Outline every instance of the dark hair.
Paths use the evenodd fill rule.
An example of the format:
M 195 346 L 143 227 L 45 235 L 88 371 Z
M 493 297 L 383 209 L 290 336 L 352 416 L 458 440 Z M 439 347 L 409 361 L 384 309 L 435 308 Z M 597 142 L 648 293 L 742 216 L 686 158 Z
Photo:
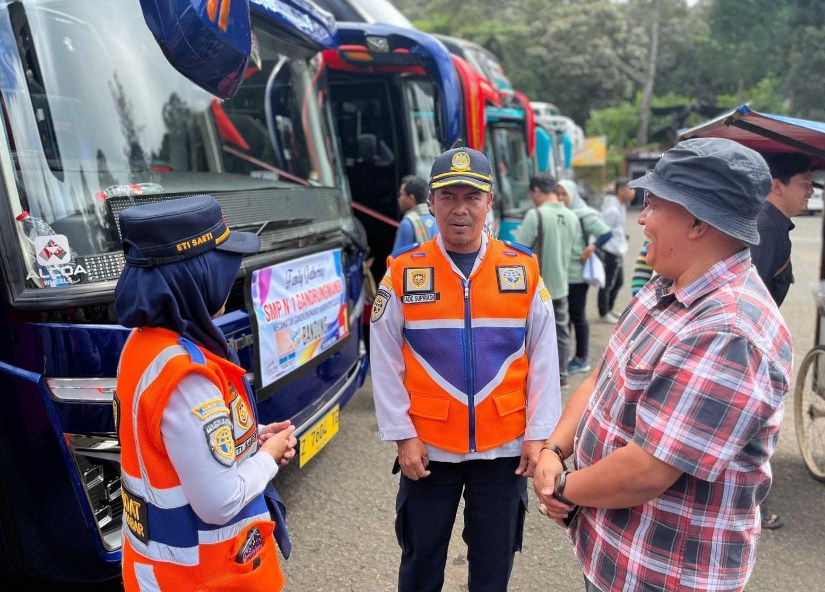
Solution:
M 416 203 L 426 203 L 428 195 L 429 189 L 427 182 L 421 178 L 415 175 L 408 175 L 402 178 L 401 183 L 405 190 L 405 192 L 411 195 L 415 198 Z
M 771 177 L 778 180 L 787 185 L 792 177 L 798 174 L 807 172 L 811 170 L 811 161 L 807 156 L 800 153 L 772 153 L 763 155 L 770 168 Z
M 529 181 L 529 190 L 537 189 L 544 194 L 557 193 L 557 182 L 555 178 L 548 174 L 540 174 L 531 177 Z
M 617 194 L 623 187 L 627 186 L 630 180 L 628 177 L 618 177 L 615 182 L 615 186 L 614 190 Z

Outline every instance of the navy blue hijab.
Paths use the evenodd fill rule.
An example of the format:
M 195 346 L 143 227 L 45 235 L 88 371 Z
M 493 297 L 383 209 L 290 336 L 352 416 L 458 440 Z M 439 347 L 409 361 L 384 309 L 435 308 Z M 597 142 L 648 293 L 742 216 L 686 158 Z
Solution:
M 229 348 L 223 332 L 214 324 L 212 318 L 224 304 L 230 292 L 241 263 L 242 255 L 213 249 L 191 258 L 163 265 L 150 267 L 138 267 L 127 264 L 119 279 L 115 291 L 115 308 L 120 324 L 129 328 L 146 327 L 162 327 L 173 331 L 219 356 L 238 363 L 237 354 Z

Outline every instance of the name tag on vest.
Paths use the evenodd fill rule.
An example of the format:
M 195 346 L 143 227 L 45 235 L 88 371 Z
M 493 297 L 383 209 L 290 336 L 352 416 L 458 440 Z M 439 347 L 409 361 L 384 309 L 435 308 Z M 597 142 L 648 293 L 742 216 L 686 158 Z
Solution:
M 149 538 L 148 509 L 145 500 L 141 497 L 129 491 L 123 484 L 121 490 L 123 506 L 123 517 L 130 531 L 144 544 L 148 544 Z
M 402 302 L 405 304 L 411 304 L 420 303 L 435 302 L 440 298 L 440 294 L 432 292 L 428 293 L 414 294 L 407 294 L 402 297 Z

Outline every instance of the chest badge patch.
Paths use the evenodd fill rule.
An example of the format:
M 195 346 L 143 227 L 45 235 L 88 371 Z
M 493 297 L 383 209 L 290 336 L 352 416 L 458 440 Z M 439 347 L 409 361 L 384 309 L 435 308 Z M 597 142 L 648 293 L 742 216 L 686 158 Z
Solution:
M 526 293 L 527 289 L 526 276 L 524 266 L 503 266 L 497 267 L 497 275 L 499 291 L 502 292 Z
M 416 268 L 405 268 L 404 273 L 404 293 L 401 300 L 405 304 L 413 304 L 431 302 L 436 302 L 439 298 L 439 294 L 434 291 L 434 271 L 432 267 L 420 267 Z
M 434 275 L 432 267 L 423 267 L 419 268 L 405 268 L 404 273 L 404 294 L 428 292 L 433 292 L 434 288 L 433 277 Z
M 235 444 L 231 426 L 231 422 L 229 418 L 225 416 L 220 416 L 206 423 L 203 427 L 209 447 L 214 458 L 221 464 L 228 467 L 234 463 L 235 459 Z

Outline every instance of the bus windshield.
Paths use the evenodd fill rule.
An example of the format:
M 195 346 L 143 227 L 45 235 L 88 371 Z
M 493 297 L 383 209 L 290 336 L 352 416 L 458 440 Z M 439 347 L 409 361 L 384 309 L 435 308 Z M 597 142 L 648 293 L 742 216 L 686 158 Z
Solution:
M 409 109 L 410 124 L 412 131 L 412 135 L 416 175 L 424 179 L 428 179 L 431 171 L 432 163 L 442 152 L 436 123 L 436 109 L 433 84 L 425 80 L 411 79 L 406 81 L 405 87 Z
M 19 246 L 27 272 L 25 288 L 50 287 L 115 280 L 123 266 L 116 214 L 136 200 L 156 200 L 210 192 L 220 200 L 231 226 L 281 234 L 263 241 L 264 249 L 275 249 L 278 241 L 340 227 L 340 217 L 347 206 L 342 188 L 343 171 L 334 156 L 335 143 L 322 100 L 325 81 L 321 58 L 291 60 L 276 31 L 253 19 L 253 51 L 240 92 L 223 103 L 190 82 L 168 64 L 144 23 L 139 3 L 132 0 L 85 1 L 79 0 L 34 0 L 0 6 L 1 51 L 0 86 L 6 135 L 0 135 L 0 166 L 12 217 L 26 210 L 37 224 L 18 224 Z M 52 232 L 63 237 L 60 275 L 32 248 L 32 233 Z M 313 195 L 313 199 L 299 199 L 295 188 Z

